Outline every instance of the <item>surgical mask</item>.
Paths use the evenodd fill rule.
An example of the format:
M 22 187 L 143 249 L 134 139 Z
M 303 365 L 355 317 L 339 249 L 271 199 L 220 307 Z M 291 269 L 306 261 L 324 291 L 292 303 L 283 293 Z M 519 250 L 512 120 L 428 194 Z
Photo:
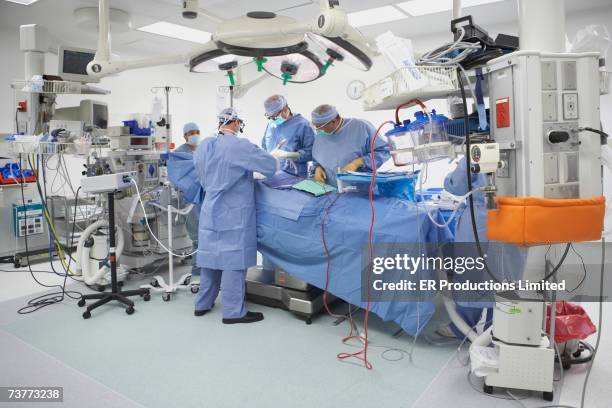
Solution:
M 342 118 L 339 122 L 338 126 L 332 131 L 331 132 L 327 132 L 321 129 L 322 128 L 316 129 L 319 136 L 329 136 L 335 133 L 342 125 L 344 120 Z M 326 126 L 329 122 L 325 124 L 322 127 Z
M 280 116 L 271 121 L 277 126 L 278 126 L 282 124 L 287 120 L 285 119 Z
M 194 146 L 198 145 L 200 142 L 200 135 L 191 135 L 187 141 L 187 144 Z

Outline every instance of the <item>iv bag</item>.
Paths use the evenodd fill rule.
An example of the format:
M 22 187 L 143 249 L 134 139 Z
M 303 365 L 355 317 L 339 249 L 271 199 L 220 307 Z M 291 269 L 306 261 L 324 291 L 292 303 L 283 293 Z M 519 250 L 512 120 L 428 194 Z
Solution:
M 571 52 L 583 52 L 596 51 L 600 52 L 600 58 L 605 58 L 611 42 L 610 34 L 605 26 L 597 25 L 589 25 L 578 31 L 571 45 Z
M 164 105 L 162 98 L 155 96 L 153 99 L 151 107 L 151 120 L 155 122 L 159 122 L 163 117 L 163 113 Z

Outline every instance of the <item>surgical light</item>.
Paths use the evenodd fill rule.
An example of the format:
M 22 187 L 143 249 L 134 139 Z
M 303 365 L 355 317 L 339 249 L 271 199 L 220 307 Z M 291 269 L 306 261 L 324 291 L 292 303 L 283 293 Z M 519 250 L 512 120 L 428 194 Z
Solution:
M 252 62 L 252 59 L 248 57 L 243 57 L 230 54 L 226 54 L 220 50 L 217 49 L 200 55 L 201 60 L 193 59 L 193 65 L 190 72 L 199 73 L 203 73 L 218 72 L 220 69 L 220 65 L 226 64 L 232 62 L 236 62 L 238 66 L 240 66 Z
M 339 6 L 338 0 L 320 0 L 320 13 L 315 17 L 300 21 L 291 17 L 265 11 L 253 11 L 236 18 L 222 19 L 198 8 L 198 13 L 218 24 L 212 35 L 206 32 L 162 21 L 143 27 L 138 30 L 203 44 L 185 53 L 130 60 L 111 60 L 109 13 L 109 0 L 99 0 L 99 11 L 100 19 L 96 57 L 87 67 L 88 73 L 99 78 L 131 69 L 185 62 L 191 72 L 210 72 L 219 67 L 221 60 L 239 65 L 246 62 L 255 62 L 259 71 L 265 71 L 281 77 L 284 82 L 309 82 L 325 74 L 334 63 L 346 61 L 362 70 L 370 69 L 375 49 L 348 21 L 347 15 Z M 325 59 L 325 66 L 321 62 L 321 58 Z
M 323 74 L 321 70 L 322 65 L 318 57 L 309 51 L 303 51 L 302 53 L 285 55 L 286 56 L 267 57 L 268 61 L 263 65 L 263 69 L 269 74 L 286 82 L 301 83 L 311 82 L 317 79 Z
M 319 51 L 328 54 L 327 50 L 331 50 L 341 55 L 343 59 L 348 65 L 359 70 L 368 71 L 372 65 L 372 61 L 366 52 L 357 47 L 354 43 L 349 40 L 339 37 L 325 37 L 310 33 L 307 36 L 311 43 L 316 44 L 310 48 L 316 49 L 318 47 Z

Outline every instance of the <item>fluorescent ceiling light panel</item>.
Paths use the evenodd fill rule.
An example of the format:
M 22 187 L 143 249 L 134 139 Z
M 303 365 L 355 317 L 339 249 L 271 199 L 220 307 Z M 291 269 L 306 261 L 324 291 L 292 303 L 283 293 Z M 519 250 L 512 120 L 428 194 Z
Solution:
M 191 42 L 205 44 L 210 40 L 211 34 L 207 32 L 200 30 L 184 26 L 163 21 L 155 23 L 138 28 L 137 30 L 150 33 Z
M 396 5 L 404 11 L 412 16 L 419 16 L 437 13 L 452 10 L 453 0 L 411 0 L 400 3 Z M 462 0 L 461 4 L 462 8 L 471 7 L 486 4 L 499 2 L 504 0 Z
M 404 19 L 406 15 L 396 8 L 392 6 L 384 6 L 382 7 L 374 8 L 347 14 L 349 24 L 354 27 L 359 27 Z
M 28 6 L 40 0 L 5 0 L 14 3 L 15 3 Z

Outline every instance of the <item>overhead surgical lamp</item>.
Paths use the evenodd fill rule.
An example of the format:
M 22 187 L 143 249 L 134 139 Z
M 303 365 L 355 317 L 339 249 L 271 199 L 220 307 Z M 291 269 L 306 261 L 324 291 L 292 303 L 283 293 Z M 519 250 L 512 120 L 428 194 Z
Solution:
M 290 17 L 263 11 L 248 12 L 245 16 L 224 20 L 197 7 L 197 2 L 191 1 L 190 18 L 194 18 L 195 9 L 218 25 L 209 42 L 192 50 L 186 54 L 181 54 L 134 60 L 110 60 L 109 0 L 99 0 L 99 29 L 98 48 L 94 60 L 88 64 L 87 70 L 90 75 L 99 78 L 131 69 L 184 62 L 191 72 L 211 72 L 219 70 L 221 64 L 235 62 L 239 65 L 254 62 L 258 64 L 258 68 L 286 82 L 303 83 L 313 81 L 324 75 L 334 61 L 346 61 L 353 67 L 363 70 L 369 70 L 372 65 L 372 57 L 375 52 L 360 33 L 348 24 L 346 13 L 340 8 L 338 0 L 320 0 L 320 12 L 316 18 L 300 22 Z M 318 54 L 328 62 L 322 62 Z

